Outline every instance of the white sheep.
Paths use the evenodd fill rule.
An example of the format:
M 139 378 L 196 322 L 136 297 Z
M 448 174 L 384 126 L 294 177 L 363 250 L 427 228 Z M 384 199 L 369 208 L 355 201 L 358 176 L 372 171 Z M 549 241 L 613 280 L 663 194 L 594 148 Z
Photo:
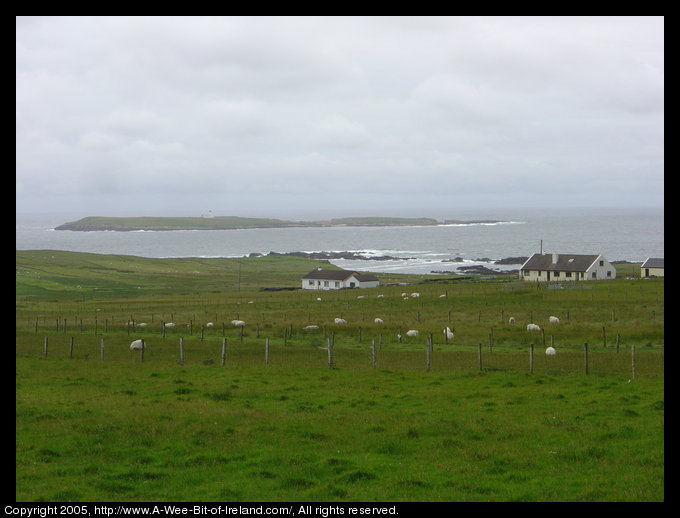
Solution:
M 204 326 L 208 327 L 212 327 L 215 325 L 211 322 L 209 322 Z
M 514 325 L 516 322 L 515 318 L 514 317 L 510 317 L 508 320 L 508 322 L 510 325 Z
M 558 324 L 560 323 L 560 319 L 558 317 L 554 316 L 550 316 L 549 319 L 549 323 L 552 324 Z
M 145 328 L 147 325 L 147 323 L 142 322 L 137 325 L 137 327 Z
M 410 330 L 406 332 L 406 336 L 411 337 L 415 337 L 419 335 L 419 331 L 417 330 Z
M 318 330 L 319 328 L 319 326 L 317 325 L 308 325 L 303 328 L 303 330 L 307 331 L 311 331 Z
M 548 356 L 552 356 L 556 355 L 556 350 L 552 347 L 547 347 L 545 353 Z
M 241 327 L 245 326 L 245 322 L 244 321 L 235 319 L 236 320 L 232 320 L 231 323 L 232 325 L 237 327 Z
M 377 298 L 384 298 L 384 294 L 379 294 L 378 293 Z
M 164 324 L 164 327 L 168 329 L 171 329 L 175 327 L 175 323 L 169 322 Z
M 380 318 L 375 318 L 374 321 L 375 324 L 382 324 L 383 322 L 384 321 Z
M 449 327 L 446 327 L 443 332 L 447 339 L 448 340 L 453 340 L 454 338 L 454 334 Z
M 319 296 L 318 298 L 317 296 L 316 301 L 322 301 L 322 300 Z
M 339 318 L 335 318 L 334 321 L 335 324 L 347 324 L 347 321 L 345 319 Z
M 411 292 L 411 297 L 415 298 L 420 297 L 420 293 L 416 292 L 412 293 Z
M 130 343 L 130 350 L 141 350 L 146 347 L 146 345 L 143 341 L 142 339 L 138 339 Z
M 527 331 L 540 331 L 540 327 L 538 325 L 529 323 L 527 326 Z

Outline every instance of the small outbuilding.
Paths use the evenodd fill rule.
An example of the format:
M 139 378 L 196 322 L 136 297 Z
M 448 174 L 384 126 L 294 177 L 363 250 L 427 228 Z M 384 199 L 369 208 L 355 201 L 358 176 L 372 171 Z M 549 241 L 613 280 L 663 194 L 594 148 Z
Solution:
M 647 258 L 641 266 L 641 278 L 654 277 L 664 277 L 664 258 Z
M 521 280 L 528 281 L 566 281 L 616 279 L 616 270 L 610 262 L 601 255 L 559 254 L 555 253 L 547 254 L 534 253 L 521 267 L 519 275 Z
M 338 270 L 325 270 L 321 268 L 316 268 L 302 278 L 302 288 L 314 290 L 329 290 L 351 288 L 371 288 L 379 286 L 378 278 L 369 274 L 362 274 L 356 271 Z

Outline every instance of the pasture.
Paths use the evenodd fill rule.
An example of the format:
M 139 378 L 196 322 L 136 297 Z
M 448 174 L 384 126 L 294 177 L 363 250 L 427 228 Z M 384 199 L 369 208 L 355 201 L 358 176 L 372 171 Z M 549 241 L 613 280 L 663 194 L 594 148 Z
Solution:
M 301 258 L 204 259 L 149 259 L 49 251 L 17 252 L 16 373 L 17 449 L 17 501 L 663 501 L 664 451 L 664 324 L 663 279 L 623 279 L 561 286 L 527 285 L 505 276 L 487 280 L 447 277 L 380 275 L 381 288 L 328 292 L 261 289 L 299 287 L 299 278 L 320 263 Z M 131 340 L 145 339 L 144 355 L 129 349 Z M 543 349 L 552 343 L 558 354 L 547 358 Z M 527 332 L 527 323 L 539 324 L 543 333 Z M 442 332 L 447 325 L 456 333 L 450 342 Z M 408 329 L 419 329 L 419 337 L 405 338 Z M 235 318 L 247 322 L 242 329 L 230 324 Z M 560 317 L 560 324 L 548 324 L 551 314 Z M 336 317 L 347 319 L 347 325 L 334 325 Z M 320 326 L 316 331 L 302 331 L 311 324 Z

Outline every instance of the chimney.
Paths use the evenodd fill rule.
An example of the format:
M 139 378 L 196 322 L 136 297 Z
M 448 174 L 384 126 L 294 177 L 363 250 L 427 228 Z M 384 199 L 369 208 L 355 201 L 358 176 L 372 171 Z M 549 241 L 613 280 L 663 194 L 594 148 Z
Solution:
M 557 253 L 553 253 L 552 256 L 552 264 L 557 264 L 558 260 L 558 256 L 559 257 Z

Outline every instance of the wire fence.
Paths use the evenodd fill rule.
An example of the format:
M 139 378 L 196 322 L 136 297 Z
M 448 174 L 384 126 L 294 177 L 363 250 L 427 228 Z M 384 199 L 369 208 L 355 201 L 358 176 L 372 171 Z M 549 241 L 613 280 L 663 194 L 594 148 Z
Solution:
M 34 337 L 17 344 L 17 356 L 22 356 L 136 364 L 199 366 L 215 365 L 226 368 L 254 366 L 360 369 L 379 369 L 395 371 L 476 372 L 502 371 L 536 373 L 574 373 L 627 376 L 632 379 L 641 376 L 664 376 L 664 346 L 632 345 L 611 347 L 593 346 L 587 343 L 565 346 L 554 346 L 554 355 L 547 354 L 547 349 L 538 343 L 527 346 L 447 345 L 433 344 L 429 338 L 423 345 L 385 344 L 370 340 L 369 344 L 360 346 L 336 344 L 329 338 L 324 342 L 319 339 L 312 344 L 295 344 L 285 340 L 271 340 L 265 337 L 242 341 L 237 338 L 223 338 L 175 337 L 164 339 L 138 340 L 138 349 L 131 349 L 129 338 L 121 336 L 102 337 L 68 336 L 62 333 Z

